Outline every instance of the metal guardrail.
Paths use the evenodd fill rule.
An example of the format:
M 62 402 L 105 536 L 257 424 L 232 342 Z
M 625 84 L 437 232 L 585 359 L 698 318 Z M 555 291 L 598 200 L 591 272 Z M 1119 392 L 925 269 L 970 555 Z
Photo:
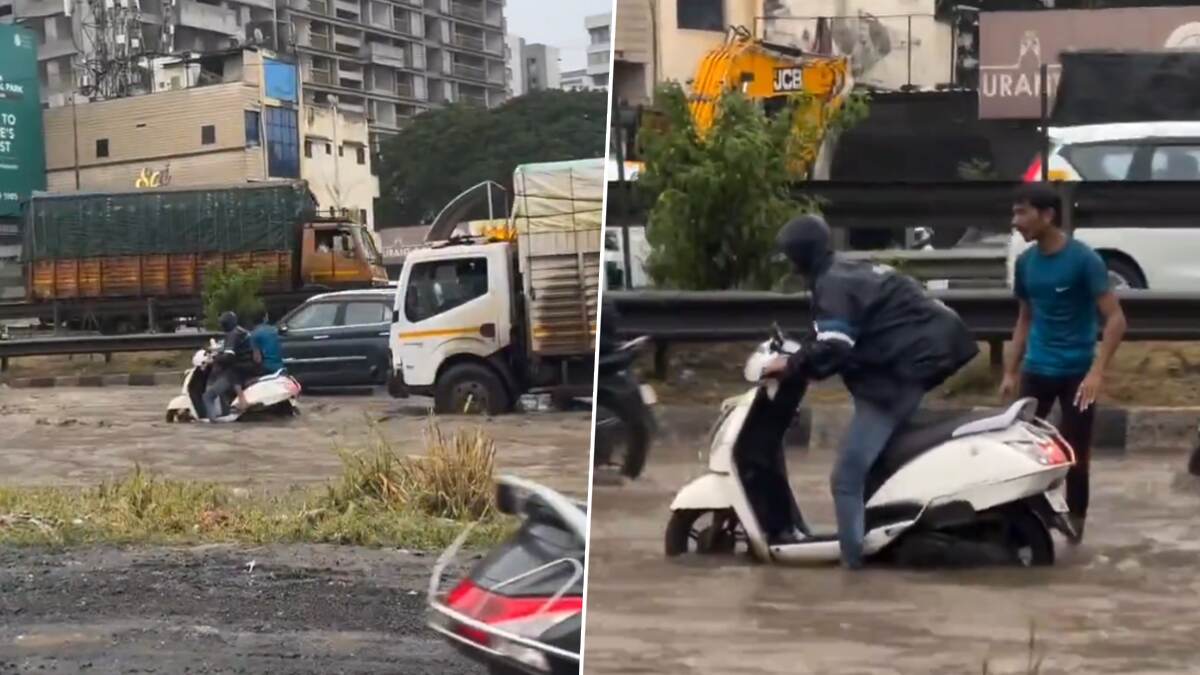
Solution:
M 898 249 L 838 252 L 844 259 L 878 262 L 892 266 L 911 276 L 923 280 L 936 279 L 974 281 L 980 280 L 993 281 L 1004 281 L 1007 271 L 1007 248 L 955 248 L 951 249 L 913 250 Z
M 619 315 L 618 334 L 624 338 L 650 335 L 656 343 L 655 368 L 657 377 L 666 376 L 667 350 L 671 343 L 716 343 L 766 339 L 771 323 L 777 323 L 786 331 L 800 333 L 811 330 L 810 301 L 808 295 L 755 292 L 676 292 L 670 291 L 624 292 L 606 291 L 614 301 Z M 1125 339 L 1135 341 L 1177 341 L 1200 340 L 1200 294 L 1130 291 L 1118 294 L 1128 323 Z M 1017 314 L 1017 302 L 1008 290 L 950 290 L 929 293 L 957 312 L 977 339 L 991 343 L 991 360 L 994 365 L 1000 364 L 1003 343 L 1009 339 Z
M 150 351 L 181 351 L 198 349 L 206 345 L 209 339 L 220 337 L 218 333 L 199 332 L 191 333 L 148 334 L 116 336 L 92 336 L 54 337 L 11 340 L 0 340 L 0 372 L 7 371 L 10 358 L 36 356 L 92 354 L 105 354 Z

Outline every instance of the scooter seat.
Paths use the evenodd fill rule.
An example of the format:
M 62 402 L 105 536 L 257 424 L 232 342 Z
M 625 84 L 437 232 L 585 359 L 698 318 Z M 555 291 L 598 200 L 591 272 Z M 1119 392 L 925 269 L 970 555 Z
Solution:
M 947 419 L 934 419 L 915 417 L 895 432 L 868 473 L 864 498 L 869 499 L 885 481 L 910 462 L 926 452 L 951 439 L 959 428 L 966 424 L 995 416 L 993 412 L 981 411 Z

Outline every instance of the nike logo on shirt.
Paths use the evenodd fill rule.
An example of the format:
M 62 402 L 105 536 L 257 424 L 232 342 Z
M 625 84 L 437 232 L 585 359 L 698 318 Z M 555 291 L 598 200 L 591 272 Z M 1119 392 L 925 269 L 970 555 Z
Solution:
M 1061 293 L 1067 291 L 1071 287 L 1067 286 L 1069 287 L 1057 287 L 1055 288 L 1056 292 Z

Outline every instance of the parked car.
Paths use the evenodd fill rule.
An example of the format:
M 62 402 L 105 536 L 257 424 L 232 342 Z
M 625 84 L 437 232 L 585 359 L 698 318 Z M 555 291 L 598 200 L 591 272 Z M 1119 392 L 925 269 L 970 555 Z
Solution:
M 391 363 L 389 340 L 394 293 L 392 289 L 333 292 L 314 296 L 278 321 L 284 366 L 306 388 L 374 385 L 386 383 Z
M 1200 181 L 1200 122 L 1143 122 L 1088 125 L 1050 129 L 1050 158 L 1047 172 L 1051 180 L 1080 181 Z M 1098 229 L 1078 228 L 1074 236 L 1097 251 L 1106 262 L 1114 287 L 1174 291 L 1200 291 L 1200 269 L 1195 260 L 1195 251 L 1200 249 L 1200 227 L 1183 229 L 1108 228 Z M 1009 242 L 1008 264 L 1010 285 L 1014 260 L 1029 245 L 1014 231 Z M 1040 180 L 1042 167 L 1040 157 L 1030 167 L 1025 176 L 1028 182 Z

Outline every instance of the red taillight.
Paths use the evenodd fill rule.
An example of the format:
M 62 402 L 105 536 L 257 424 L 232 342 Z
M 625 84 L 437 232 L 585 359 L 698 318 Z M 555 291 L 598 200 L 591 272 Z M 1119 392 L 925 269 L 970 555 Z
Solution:
M 1052 439 L 1038 443 L 1039 447 L 1048 464 L 1053 465 L 1066 464 L 1071 461 L 1058 440 Z
M 1034 158 L 1032 163 L 1023 176 L 1023 182 L 1037 182 L 1041 180 L 1042 176 L 1042 161 L 1040 156 Z
M 488 592 L 465 578 L 448 594 L 446 602 L 450 608 L 476 620 L 498 628 L 505 624 L 535 617 L 565 617 L 582 611 L 582 596 L 564 596 L 552 602 L 546 597 L 532 597 L 512 598 Z M 485 632 L 468 626 L 459 626 L 454 630 L 461 636 L 478 644 L 489 645 L 489 637 Z

